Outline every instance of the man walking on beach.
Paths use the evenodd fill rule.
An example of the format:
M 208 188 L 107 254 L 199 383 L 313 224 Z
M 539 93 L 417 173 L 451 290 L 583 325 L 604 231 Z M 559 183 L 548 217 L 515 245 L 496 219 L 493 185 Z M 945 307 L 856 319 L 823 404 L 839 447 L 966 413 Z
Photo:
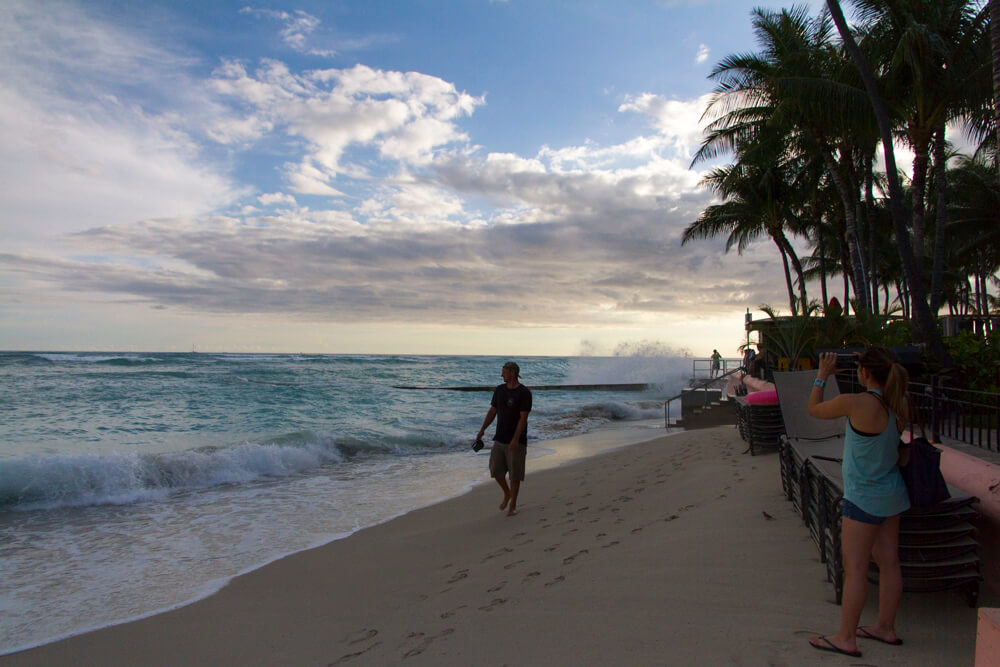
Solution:
M 524 480 L 527 442 L 527 419 L 532 407 L 532 396 L 530 390 L 519 382 L 519 365 L 512 361 L 503 364 L 501 376 L 504 382 L 496 387 L 488 412 L 476 439 L 481 440 L 487 428 L 497 417 L 497 424 L 489 465 L 490 473 L 503 490 L 504 498 L 498 509 L 507 509 L 507 516 L 515 515 L 520 482 Z M 509 474 L 509 486 L 506 478 Z

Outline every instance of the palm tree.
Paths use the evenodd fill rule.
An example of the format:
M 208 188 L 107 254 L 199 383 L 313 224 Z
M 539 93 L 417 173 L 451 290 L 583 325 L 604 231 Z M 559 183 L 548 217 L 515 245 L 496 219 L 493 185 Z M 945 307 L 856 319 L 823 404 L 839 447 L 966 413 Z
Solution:
M 822 162 L 841 196 L 849 261 L 856 296 L 867 305 L 865 272 L 860 239 L 857 232 L 858 188 L 854 162 L 863 132 L 858 129 L 870 115 L 865 95 L 858 87 L 839 81 L 835 75 L 853 71 L 843 67 L 843 58 L 831 42 L 832 28 L 825 18 L 811 19 L 803 6 L 777 12 L 757 8 L 752 13 L 754 29 L 762 49 L 761 53 L 729 55 L 718 64 L 710 77 L 719 82 L 706 113 L 708 117 L 716 116 L 707 129 L 706 137 L 691 165 L 727 153 L 735 153 L 765 132 L 780 132 L 783 136 L 789 153 L 805 161 L 816 159 Z
M 990 34 L 991 44 L 993 84 L 993 121 L 995 132 L 996 145 L 1000 146 L 1000 0 L 989 0 Z M 1000 169 L 997 174 L 1000 176 Z
M 698 219 L 685 229 L 682 236 L 682 245 L 696 239 L 714 238 L 726 234 L 726 252 L 735 247 L 740 254 L 752 243 L 761 238 L 769 238 L 777 247 L 783 262 L 790 309 L 793 313 L 805 308 L 808 303 L 805 278 L 800 259 L 785 234 L 785 229 L 798 223 L 793 207 L 799 191 L 793 182 L 791 162 L 781 160 L 761 158 L 754 162 L 747 159 L 750 155 L 744 149 L 743 156 L 746 161 L 739 161 L 732 165 L 712 170 L 702 181 L 724 201 L 706 208 Z M 795 272 L 799 295 L 796 301 L 791 270 Z
M 929 207 L 928 174 L 932 150 L 937 156 L 937 198 L 946 197 L 945 150 L 947 139 L 945 133 L 948 122 L 977 115 L 977 108 L 989 95 L 989 63 L 986 50 L 986 9 L 978 11 L 973 0 L 855 0 L 863 37 L 861 46 L 868 44 L 880 74 L 891 113 L 904 132 L 914 156 L 911 186 L 913 242 L 917 262 L 928 256 L 925 240 L 933 230 L 927 230 L 925 219 Z M 940 278 L 943 267 L 944 234 L 937 234 L 931 278 L 930 307 L 933 314 L 940 299 Z M 943 229 L 945 221 L 935 220 Z M 975 90 L 984 85 L 988 90 Z M 942 205 L 939 212 L 948 210 Z
M 956 240 L 952 245 L 951 264 L 962 269 L 964 276 L 972 276 L 974 281 L 974 310 L 982 314 L 989 312 L 986 283 L 1000 268 L 1000 188 L 996 175 L 996 165 L 981 158 L 959 158 L 957 167 L 949 171 L 956 195 L 949 211 L 949 217 L 955 232 L 950 236 Z
M 946 366 L 950 365 L 950 360 L 927 300 L 927 294 L 922 273 L 916 262 L 903 209 L 903 194 L 896 165 L 893 141 L 893 127 L 880 87 L 866 56 L 860 49 L 844 16 L 838 0 L 827 0 L 827 5 L 845 46 L 856 66 L 865 86 L 879 130 L 887 172 L 891 214 L 904 276 L 910 295 L 911 305 L 918 335 L 927 345 L 932 356 Z

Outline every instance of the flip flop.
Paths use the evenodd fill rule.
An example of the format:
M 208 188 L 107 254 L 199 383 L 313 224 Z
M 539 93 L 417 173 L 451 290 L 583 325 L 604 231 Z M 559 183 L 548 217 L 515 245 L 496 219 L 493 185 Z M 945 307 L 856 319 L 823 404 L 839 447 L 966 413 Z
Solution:
M 903 644 L 903 640 L 899 638 L 893 641 L 890 641 L 877 636 L 867 630 L 865 626 L 857 628 L 856 632 L 857 636 L 867 639 L 875 640 L 887 644 L 897 646 Z
M 859 651 L 849 651 L 839 648 L 834 644 L 825 636 L 820 636 L 816 638 L 821 640 L 827 644 L 827 646 L 818 645 L 811 642 L 809 642 L 812 647 L 818 650 L 833 652 L 852 657 L 861 657 L 862 653 Z

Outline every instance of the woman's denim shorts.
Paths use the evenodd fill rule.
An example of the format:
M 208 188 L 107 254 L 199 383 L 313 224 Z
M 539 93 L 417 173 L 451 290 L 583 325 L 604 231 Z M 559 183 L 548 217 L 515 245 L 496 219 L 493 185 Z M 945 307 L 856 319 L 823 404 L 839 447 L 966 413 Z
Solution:
M 846 517 L 859 522 L 871 525 L 880 525 L 886 521 L 887 517 L 883 517 L 872 515 L 866 512 L 853 503 L 844 498 L 843 503 L 842 516 Z

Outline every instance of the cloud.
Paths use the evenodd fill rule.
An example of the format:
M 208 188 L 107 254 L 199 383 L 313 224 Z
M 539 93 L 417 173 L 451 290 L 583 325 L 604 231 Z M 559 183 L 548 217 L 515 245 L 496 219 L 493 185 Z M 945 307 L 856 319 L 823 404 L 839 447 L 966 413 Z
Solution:
M 270 193 L 258 196 L 257 199 L 262 205 L 267 206 L 278 204 L 283 204 L 293 206 L 297 205 L 294 197 L 285 193 Z
M 0 263 L 34 280 L 47 282 L 69 292 L 110 294 L 200 312 L 278 314 L 298 319 L 335 322 L 401 322 L 459 324 L 484 318 L 527 326 L 553 326 L 584 322 L 599 326 L 642 322 L 649 314 L 695 309 L 706 313 L 744 304 L 748 295 L 762 293 L 752 274 L 728 275 L 718 258 L 718 244 L 708 242 L 680 248 L 676 231 L 695 216 L 703 202 L 691 198 L 674 211 L 618 211 L 614 220 L 602 212 L 521 224 L 494 223 L 476 227 L 365 226 L 349 219 L 328 221 L 304 211 L 248 219 L 160 220 L 91 230 L 74 237 L 82 260 L 6 255 Z
M 285 44 L 297 52 L 328 57 L 336 55 L 336 51 L 325 49 L 312 49 L 307 46 L 307 41 L 310 35 L 321 22 L 318 18 L 302 10 L 296 10 L 292 12 L 243 7 L 239 13 L 249 14 L 278 21 L 283 24 L 280 34 Z
M 710 54 L 710 50 L 708 46 L 704 44 L 700 44 L 696 55 L 695 60 L 696 64 L 700 64 L 704 62 L 709 58 Z
M 193 103 L 201 84 L 184 75 L 191 59 L 176 56 L 148 39 L 90 19 L 71 4 L 43 2 L 22 3 L 14 0 L 0 4 L 0 126 L 0 198 L 5 204 L 0 226 L 7 244 L 18 244 L 92 226 L 128 222 L 147 217 L 202 214 L 230 203 L 246 192 L 205 159 L 186 123 L 200 114 Z M 150 100 L 172 99 L 174 108 L 142 107 L 125 99 L 128 91 L 142 90 Z
M 689 154 L 701 143 L 703 134 L 703 125 L 701 118 L 710 99 L 710 95 L 704 95 L 694 100 L 687 101 L 677 100 L 669 100 L 662 96 L 650 93 L 644 93 L 637 96 L 629 96 L 619 108 L 620 111 L 633 111 L 652 116 L 655 125 L 664 137 L 669 138 L 680 153 Z
M 298 162 L 287 165 L 286 176 L 294 191 L 304 194 L 339 196 L 343 194 L 334 184 L 339 176 L 367 178 L 367 169 L 344 160 L 350 149 L 373 149 L 383 159 L 416 166 L 428 165 L 436 150 L 451 144 L 468 142 L 468 136 L 455 125 L 457 120 L 472 113 L 484 100 L 457 90 L 454 85 L 436 77 L 414 72 L 385 71 L 359 65 L 346 69 L 325 69 L 298 74 L 290 72 L 284 63 L 267 60 L 251 73 L 241 62 L 227 61 L 216 70 L 210 83 L 214 91 L 245 106 L 250 113 L 229 126 L 215 129 L 214 137 L 246 137 L 250 128 L 257 128 L 260 138 L 271 129 L 301 141 L 305 153 Z
M 138 38 L 68 11 L 47 22 L 7 14 L 0 36 L 10 37 L 1 66 L 9 76 L 0 78 L 0 194 L 5 202 L 4 239 L 25 238 L 37 228 L 60 236 L 60 245 L 6 246 L 0 260 L 7 300 L 32 299 L 35 285 L 68 300 L 128 301 L 198 313 L 260 313 L 316 322 L 392 322 L 454 324 L 487 321 L 526 326 L 615 326 L 646 323 L 665 312 L 718 313 L 783 298 L 781 287 L 754 280 L 765 271 L 780 271 L 772 252 L 747 252 L 743 261 L 752 269 L 736 274 L 723 263 L 722 240 L 679 246 L 680 233 L 711 200 L 687 162 L 700 141 L 700 118 L 706 99 L 672 100 L 648 92 L 627 97 L 617 111 L 642 114 L 649 129 L 619 143 L 542 146 L 531 156 L 478 146 L 462 124 L 486 101 L 437 76 L 365 66 L 298 71 L 275 59 L 220 61 L 208 77 L 197 77 L 189 63 Z M 287 43 L 305 49 L 316 26 L 307 15 L 281 13 Z M 238 181 L 239 166 L 259 167 L 262 155 L 281 155 L 276 165 L 284 182 Z M 17 52 L 42 31 L 45 46 L 33 60 Z M 126 87 L 143 84 L 148 95 L 129 99 Z M 121 90 L 107 83 L 119 69 L 127 74 Z

